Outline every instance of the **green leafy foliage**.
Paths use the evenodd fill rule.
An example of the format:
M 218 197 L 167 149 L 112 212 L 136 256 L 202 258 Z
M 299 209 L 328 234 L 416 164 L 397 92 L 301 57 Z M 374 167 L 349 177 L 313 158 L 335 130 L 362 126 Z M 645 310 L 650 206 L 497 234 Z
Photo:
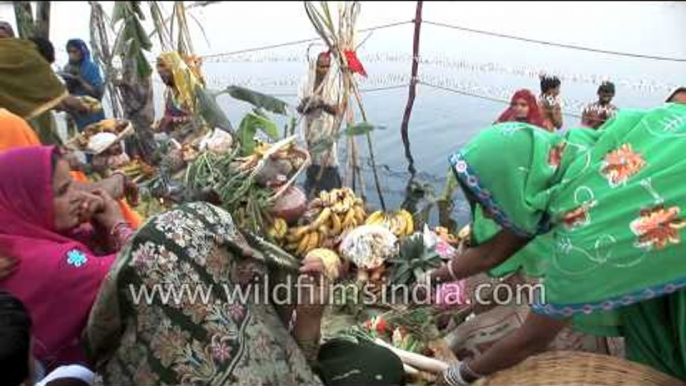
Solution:
M 258 108 L 263 109 L 276 114 L 285 115 L 287 114 L 287 103 L 269 95 L 238 86 L 230 86 L 216 95 L 220 95 L 225 93 L 236 99 L 249 103 Z
M 389 261 L 394 267 L 391 283 L 401 285 L 409 285 L 415 282 L 428 270 L 439 267 L 441 263 L 441 257 L 434 249 L 425 247 L 423 233 L 415 233 L 404 241 L 401 245 L 399 256 Z
M 241 154 L 245 156 L 252 154 L 255 146 L 254 138 L 258 131 L 259 130 L 265 133 L 270 139 L 275 140 L 279 139 L 278 129 L 276 125 L 272 120 L 261 115 L 255 112 L 250 112 L 245 116 L 241 122 L 237 133 L 238 139 L 241 145 Z

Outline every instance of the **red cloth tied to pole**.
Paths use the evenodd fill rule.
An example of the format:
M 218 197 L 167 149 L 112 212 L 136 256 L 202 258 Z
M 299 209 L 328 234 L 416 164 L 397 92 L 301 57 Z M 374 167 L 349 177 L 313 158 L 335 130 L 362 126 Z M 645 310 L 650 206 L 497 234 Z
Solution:
M 362 64 L 359 60 L 357 56 L 355 51 L 349 50 L 345 50 L 344 52 L 348 65 L 348 66 L 353 73 L 358 73 L 366 77 L 368 76 Z

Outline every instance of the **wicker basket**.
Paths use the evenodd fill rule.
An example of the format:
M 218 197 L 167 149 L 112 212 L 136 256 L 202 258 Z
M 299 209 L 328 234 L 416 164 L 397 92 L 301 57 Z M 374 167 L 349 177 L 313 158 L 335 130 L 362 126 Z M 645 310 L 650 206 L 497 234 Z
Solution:
M 562 386 L 571 385 L 616 386 L 622 385 L 665 386 L 685 385 L 685 383 L 646 366 L 615 357 L 579 352 L 557 351 L 542 354 L 528 359 L 522 363 L 510 369 L 502 371 L 481 379 L 473 384 L 478 386 L 521 385 L 533 386 L 550 385 Z

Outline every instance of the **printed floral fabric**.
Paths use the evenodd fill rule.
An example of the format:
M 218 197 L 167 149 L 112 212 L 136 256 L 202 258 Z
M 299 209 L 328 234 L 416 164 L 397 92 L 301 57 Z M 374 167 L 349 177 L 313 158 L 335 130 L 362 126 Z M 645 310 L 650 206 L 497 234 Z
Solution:
M 534 305 L 534 312 L 556 317 L 572 317 L 579 322 L 603 319 L 604 328 L 618 321 L 608 316 L 616 309 L 672 293 L 686 287 L 686 263 L 683 239 L 686 226 L 686 188 L 682 182 L 686 171 L 686 105 L 666 104 L 650 110 L 623 110 L 603 125 L 603 130 L 571 129 L 565 134 L 549 133 L 526 124 L 514 123 L 496 125 L 485 130 L 450 159 L 455 174 L 463 187 L 471 190 L 479 204 L 493 213 L 492 220 L 477 215 L 473 228 L 477 243 L 482 243 L 504 228 L 533 241 L 505 263 L 506 269 L 499 267 L 500 272 L 509 273 L 534 261 L 545 286 L 545 296 Z
M 101 290 L 90 317 L 87 333 L 88 348 L 105 385 L 273 385 L 322 384 L 309 367 L 298 346 L 272 308 L 251 292 L 242 300 L 234 275 L 246 262 L 233 256 L 231 247 L 245 243 L 227 212 L 207 204 L 188 204 L 154 217 L 136 235 L 127 249 L 123 252 Z M 135 298 L 142 288 L 147 289 L 149 294 L 157 288 L 156 296 Z M 163 290 L 172 288 L 177 290 L 164 300 Z
M 629 178 L 640 171 L 646 164 L 641 155 L 633 151 L 631 144 L 628 143 L 623 145 L 618 149 L 611 152 L 605 157 L 602 168 L 602 173 L 608 179 L 609 185 L 613 187 L 626 183 Z

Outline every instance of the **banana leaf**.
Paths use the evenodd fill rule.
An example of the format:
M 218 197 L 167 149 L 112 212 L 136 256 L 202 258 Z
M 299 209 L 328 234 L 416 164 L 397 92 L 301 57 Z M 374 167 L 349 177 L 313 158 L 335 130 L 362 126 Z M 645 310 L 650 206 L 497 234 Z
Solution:
M 125 17 L 129 6 L 127 2 L 123 2 L 116 1 L 118 2 L 114 2 L 114 5 L 112 13 L 111 22 L 112 27 L 113 27 L 121 20 Z
M 199 112 L 207 124 L 212 128 L 220 128 L 233 134 L 233 128 L 228 118 L 218 104 L 215 96 L 202 87 L 198 87 L 196 91 L 198 102 Z
M 217 96 L 225 93 L 236 99 L 249 103 L 258 108 L 264 109 L 270 112 L 282 115 L 286 115 L 287 113 L 286 109 L 287 103 L 277 98 L 245 88 L 238 86 L 230 86 L 216 94 Z
M 261 130 L 273 140 L 278 140 L 279 138 L 278 129 L 275 123 L 269 119 L 261 116 L 250 111 L 243 119 L 240 124 L 237 135 L 241 146 L 241 154 L 245 156 L 252 154 L 255 146 L 254 138 L 258 130 Z

